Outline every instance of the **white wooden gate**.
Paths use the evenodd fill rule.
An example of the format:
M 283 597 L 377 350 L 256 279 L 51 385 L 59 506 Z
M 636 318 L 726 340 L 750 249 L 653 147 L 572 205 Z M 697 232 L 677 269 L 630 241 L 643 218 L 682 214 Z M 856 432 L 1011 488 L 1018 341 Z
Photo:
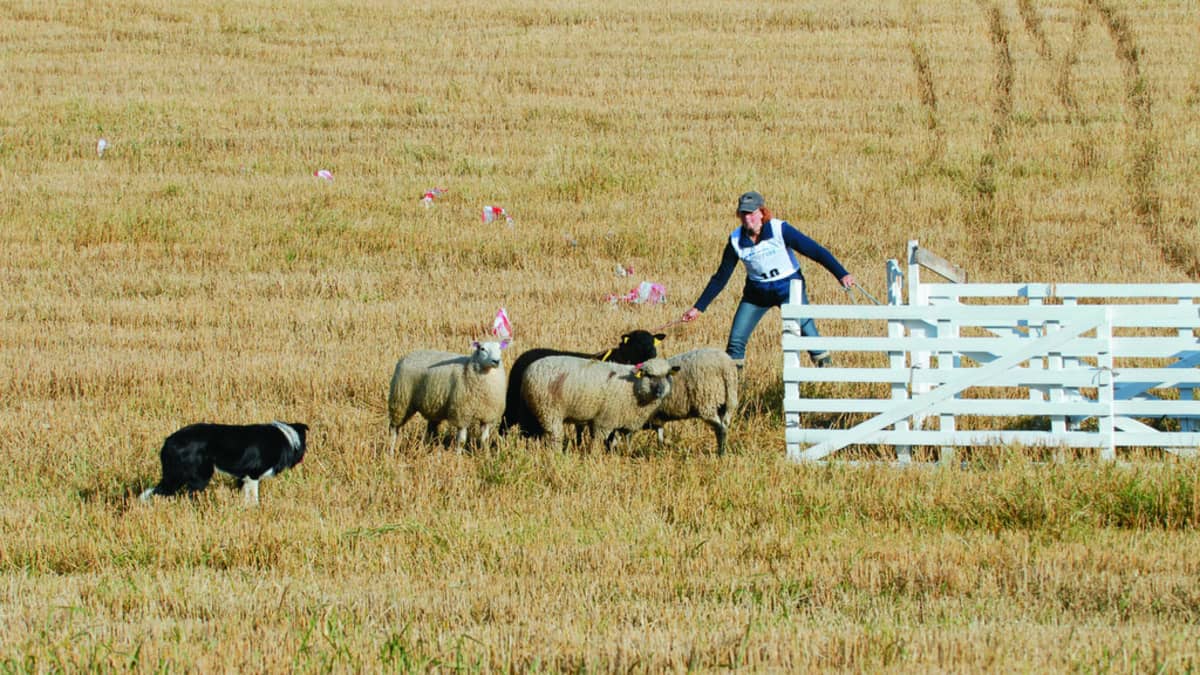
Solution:
M 902 276 L 895 261 L 889 261 L 889 305 L 784 305 L 784 406 L 788 458 L 795 460 L 821 460 L 849 445 L 894 446 L 898 462 L 910 462 L 912 445 L 939 447 L 941 460 L 952 459 L 955 446 L 1021 446 L 1097 448 L 1101 458 L 1115 459 L 1117 447 L 1157 447 L 1184 456 L 1194 456 L 1200 446 L 1200 404 L 1194 392 L 1200 385 L 1199 284 L 1011 284 L 921 283 L 916 241 L 909 248 L 909 304 L 899 304 Z M 810 367 L 802 351 L 834 350 L 837 368 Z M 827 335 L 815 339 L 799 336 L 799 320 L 814 317 Z M 841 397 L 815 393 L 818 388 L 847 392 Z

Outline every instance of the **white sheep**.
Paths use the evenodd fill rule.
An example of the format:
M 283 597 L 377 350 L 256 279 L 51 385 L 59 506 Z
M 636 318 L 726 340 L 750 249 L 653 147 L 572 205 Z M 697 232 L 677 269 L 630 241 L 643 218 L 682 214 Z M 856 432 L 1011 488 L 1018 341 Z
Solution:
M 504 411 L 507 376 L 503 366 L 501 350 L 507 347 L 508 342 L 473 342 L 473 353 L 465 355 L 429 350 L 413 351 L 397 362 L 389 389 L 388 408 L 391 436 L 390 450 L 393 454 L 397 448 L 399 428 L 418 412 L 427 420 L 426 442 L 436 441 L 439 423 L 446 420 L 456 431 L 456 448 L 461 452 L 465 447 L 469 428 L 476 423 L 479 428 L 478 445 L 486 443 L 491 429 L 497 425 Z
M 659 442 L 663 443 L 663 424 L 669 421 L 689 419 L 701 419 L 713 429 L 716 439 L 718 455 L 724 454 L 730 421 L 737 408 L 738 372 L 734 360 L 721 350 L 706 348 L 690 351 L 670 357 L 667 361 L 679 370 L 672 378 L 671 390 L 653 415 L 650 423 L 657 431 Z
M 611 448 L 612 431 L 631 431 L 643 428 L 671 388 L 670 375 L 675 371 L 665 359 L 657 358 L 632 366 L 569 356 L 550 356 L 534 361 L 526 371 L 521 383 L 522 397 L 542 427 L 556 444 L 562 444 L 564 422 L 591 426 L 593 446 L 602 440 Z

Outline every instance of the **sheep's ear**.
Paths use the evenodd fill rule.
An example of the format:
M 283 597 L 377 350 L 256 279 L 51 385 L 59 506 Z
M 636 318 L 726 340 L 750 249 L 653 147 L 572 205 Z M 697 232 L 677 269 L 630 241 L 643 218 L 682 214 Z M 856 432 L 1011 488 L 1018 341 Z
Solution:
M 681 370 L 681 366 L 676 365 L 671 368 L 669 372 L 672 374 L 679 372 Z
M 663 341 L 668 336 L 664 333 L 659 333 L 652 336 L 655 338 L 656 344 L 659 342 Z

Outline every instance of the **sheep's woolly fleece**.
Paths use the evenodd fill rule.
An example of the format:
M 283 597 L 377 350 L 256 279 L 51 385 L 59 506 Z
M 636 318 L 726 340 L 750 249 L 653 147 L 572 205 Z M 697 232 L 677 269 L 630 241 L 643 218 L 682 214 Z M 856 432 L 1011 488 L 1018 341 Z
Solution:
M 504 410 L 507 379 L 501 353 L 508 342 L 494 342 L 473 343 L 473 352 L 468 355 L 429 350 L 415 351 L 401 358 L 396 365 L 389 390 L 388 407 L 391 436 L 391 451 L 395 451 L 398 440 L 398 430 L 415 414 L 419 413 L 427 420 L 426 439 L 430 443 L 436 439 L 438 425 L 445 420 L 456 430 L 456 446 L 460 451 L 465 446 L 469 429 L 476 424 L 479 429 L 478 441 L 481 445 L 487 442 L 490 430 L 498 424 Z
M 674 368 L 663 358 L 654 358 L 637 367 L 565 356 L 553 356 L 538 360 L 529 367 L 522 382 L 522 397 L 546 431 L 556 443 L 563 439 L 563 423 L 587 424 L 592 428 L 593 443 L 607 439 L 614 430 L 632 431 L 643 428 L 670 390 L 670 376 Z

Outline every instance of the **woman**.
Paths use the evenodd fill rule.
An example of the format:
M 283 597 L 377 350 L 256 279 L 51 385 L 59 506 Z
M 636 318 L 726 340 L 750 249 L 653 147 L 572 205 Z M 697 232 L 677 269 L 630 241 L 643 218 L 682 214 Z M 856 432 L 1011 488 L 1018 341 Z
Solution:
M 695 304 L 682 315 L 682 322 L 694 321 L 722 291 L 739 260 L 746 266 L 747 276 L 742 298 L 734 315 L 726 350 L 741 370 L 744 364 L 746 344 L 754 329 L 769 309 L 788 301 L 790 280 L 804 279 L 794 250 L 821 264 L 848 290 L 857 283 L 831 253 L 785 221 L 774 218 L 758 192 L 751 191 L 740 195 L 736 212 L 741 225 L 732 232 L 726 243 L 720 265 Z M 828 367 L 832 361 L 828 351 L 809 351 L 810 358 L 817 367 Z M 812 319 L 805 319 L 801 325 L 802 335 L 812 337 L 820 336 Z M 808 305 L 807 284 L 802 283 L 802 302 Z

